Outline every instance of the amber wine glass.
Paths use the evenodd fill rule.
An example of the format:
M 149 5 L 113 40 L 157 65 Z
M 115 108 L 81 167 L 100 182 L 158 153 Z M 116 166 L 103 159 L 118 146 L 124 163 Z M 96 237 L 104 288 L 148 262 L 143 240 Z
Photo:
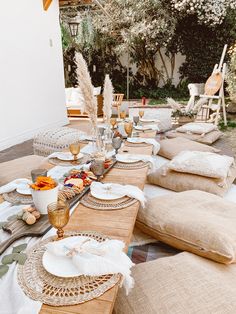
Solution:
M 121 111 L 120 114 L 120 118 L 123 120 L 125 120 L 126 116 L 126 112 L 125 111 Z
M 70 144 L 69 147 L 70 151 L 74 158 L 75 163 L 76 162 L 78 158 L 79 157 L 77 157 L 80 152 L 80 144 L 78 143 L 72 143 L 74 144 Z
M 131 137 L 133 129 L 133 123 L 131 122 L 125 122 L 124 126 L 125 132 L 126 132 L 128 137 Z
M 144 111 L 143 110 L 139 110 L 139 117 L 142 119 L 144 115 Z
M 48 205 L 48 218 L 51 225 L 57 229 L 57 236 L 56 240 L 60 240 L 63 239 L 64 235 L 64 231 L 63 229 L 67 224 L 69 220 L 69 214 L 70 210 L 68 202 L 64 202 L 59 200 L 58 202 L 52 203 Z
M 115 126 L 117 123 L 117 119 L 116 118 L 112 118 L 110 119 L 110 123 L 112 126 L 113 131 L 115 127 Z

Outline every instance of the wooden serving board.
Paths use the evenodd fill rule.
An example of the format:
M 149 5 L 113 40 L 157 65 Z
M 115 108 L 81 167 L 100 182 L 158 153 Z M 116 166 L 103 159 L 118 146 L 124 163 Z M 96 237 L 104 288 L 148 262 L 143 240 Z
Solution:
M 38 237 L 44 235 L 51 227 L 51 226 L 48 219 L 48 215 L 42 215 L 36 223 L 32 225 L 27 225 L 23 220 L 17 219 L 13 220 L 6 224 L 3 228 L 3 230 L 9 233 L 10 237 L 6 240 L 1 243 L 0 244 L 0 255 L 15 241 L 23 237 L 27 236 Z

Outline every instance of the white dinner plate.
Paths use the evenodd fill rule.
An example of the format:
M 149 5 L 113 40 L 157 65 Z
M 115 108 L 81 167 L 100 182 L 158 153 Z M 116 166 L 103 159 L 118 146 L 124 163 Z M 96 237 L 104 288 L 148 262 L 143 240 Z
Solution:
M 136 138 L 132 137 L 134 138 L 127 138 L 127 142 L 132 143 L 142 143 L 142 139 L 140 138 Z
M 134 128 L 137 130 L 143 131 L 147 130 L 151 130 L 151 127 L 145 126 L 135 126 Z
M 139 161 L 139 159 L 135 159 L 135 155 L 134 154 L 131 158 L 130 155 L 127 154 L 123 155 L 118 155 L 120 154 L 116 155 L 116 159 L 118 162 L 125 163 L 134 163 Z
M 125 194 L 123 195 L 118 195 L 114 193 L 111 191 L 107 191 L 103 190 L 99 191 L 92 191 L 91 189 L 91 195 L 96 198 L 102 200 L 114 200 L 119 199 L 125 196 Z
M 19 186 L 16 190 L 19 194 L 26 195 L 32 195 L 31 191 L 29 187 L 25 185 L 21 185 L 23 186 Z
M 149 119 L 143 118 L 139 120 L 141 121 L 139 122 L 157 122 L 157 120 L 155 119 Z
M 58 159 L 64 161 L 73 161 L 74 159 L 73 155 L 69 152 L 67 153 L 58 153 L 57 156 Z M 81 153 L 80 152 L 77 156 L 77 159 L 81 159 L 84 155 Z

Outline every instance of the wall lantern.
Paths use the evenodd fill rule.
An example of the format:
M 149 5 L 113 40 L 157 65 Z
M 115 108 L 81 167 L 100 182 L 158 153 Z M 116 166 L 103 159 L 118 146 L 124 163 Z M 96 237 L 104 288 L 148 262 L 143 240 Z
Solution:
M 79 24 L 81 24 L 77 21 L 69 21 L 68 23 L 71 37 L 74 38 L 76 38 L 78 36 Z

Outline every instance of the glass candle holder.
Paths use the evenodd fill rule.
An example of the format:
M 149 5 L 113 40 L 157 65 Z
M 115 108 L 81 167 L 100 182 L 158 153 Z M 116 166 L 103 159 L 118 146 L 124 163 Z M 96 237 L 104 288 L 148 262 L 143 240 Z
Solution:
M 56 240 L 58 240 L 63 239 L 64 235 L 64 231 L 63 229 L 67 224 L 69 221 L 69 216 L 70 210 L 68 202 L 57 201 L 59 202 L 52 203 L 48 205 L 48 218 L 51 225 L 57 229 L 57 236 Z

